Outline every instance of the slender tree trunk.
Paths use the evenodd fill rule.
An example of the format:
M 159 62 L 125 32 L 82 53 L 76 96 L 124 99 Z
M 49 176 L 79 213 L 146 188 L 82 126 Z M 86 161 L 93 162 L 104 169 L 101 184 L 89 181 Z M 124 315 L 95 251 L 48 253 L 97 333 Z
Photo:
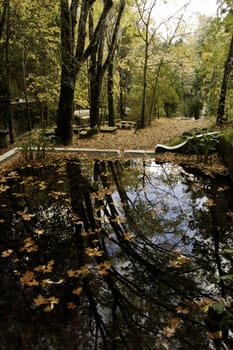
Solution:
M 229 51 L 227 59 L 225 65 L 222 83 L 219 99 L 218 109 L 217 114 L 217 118 L 216 123 L 219 124 L 223 124 L 225 120 L 225 103 L 226 99 L 228 82 L 230 74 L 232 69 L 233 59 L 233 33 L 232 36 Z
M 9 51 L 10 29 L 10 0 L 5 0 L 3 4 L 2 14 L 0 20 L 0 40 L 5 33 L 5 40 L 2 44 L 0 48 L 0 72 L 1 70 L 0 79 L 0 90 L 1 99 L 0 103 L 2 106 L 2 112 L 4 116 L 5 120 L 5 124 L 8 129 L 10 137 L 10 142 L 13 143 L 14 141 L 12 122 L 11 109 L 10 81 L 10 72 Z
M 151 122 L 152 118 L 155 113 L 156 101 L 156 90 L 158 85 L 160 72 L 163 64 L 164 59 L 162 58 L 155 73 L 154 84 L 153 82 L 152 92 L 150 108 L 149 115 L 149 123 Z
M 25 52 L 23 47 L 22 58 L 22 64 L 23 82 L 23 91 L 26 105 L 27 119 L 27 130 L 30 131 L 32 130 L 32 122 L 30 110 L 28 95 L 27 91 L 26 74 L 26 65 Z
M 8 98 L 7 105 L 8 127 L 10 139 L 10 143 L 14 143 L 13 126 L 12 122 L 11 103 L 10 83 L 10 73 L 9 50 L 10 30 L 10 0 L 6 0 L 5 3 L 7 4 L 6 33 L 6 69 L 7 83 L 6 81 L 7 87 L 7 94 Z
M 108 108 L 109 116 L 108 125 L 110 126 L 114 126 L 115 124 L 115 117 L 114 100 L 114 95 L 113 90 L 114 86 L 113 79 L 114 70 L 114 66 L 113 62 L 110 62 L 108 69 Z
M 9 7 L 9 0 L 3 0 L 1 7 L 2 7 L 2 10 L 0 18 L 0 40 L 1 40 L 3 33 L 4 29 L 4 25 L 7 17 L 7 10 Z
M 120 81 L 119 83 L 120 87 L 119 104 L 120 119 L 121 118 L 123 120 L 125 116 L 125 104 L 124 99 L 125 101 L 124 96 L 125 86 L 123 74 L 120 67 L 119 71 Z
M 91 128 L 95 127 L 99 127 L 100 121 L 99 111 L 100 105 L 100 100 L 102 85 L 103 73 L 102 66 L 103 54 L 105 39 L 105 30 L 102 30 L 101 37 L 96 44 L 90 56 L 89 73 L 89 81 L 90 89 L 89 87 L 90 95 L 90 126 Z M 89 13 L 89 29 L 90 41 L 92 40 L 94 33 L 93 9 L 91 9 Z M 104 29 L 106 25 L 106 21 L 104 22 Z
M 145 118 L 146 102 L 147 84 L 147 77 L 148 59 L 148 51 L 149 47 L 148 42 L 148 38 L 146 39 L 145 48 L 144 66 L 143 69 L 143 91 L 142 98 L 141 115 L 141 128 L 144 128 L 145 126 Z M 147 35 L 148 37 L 148 34 Z

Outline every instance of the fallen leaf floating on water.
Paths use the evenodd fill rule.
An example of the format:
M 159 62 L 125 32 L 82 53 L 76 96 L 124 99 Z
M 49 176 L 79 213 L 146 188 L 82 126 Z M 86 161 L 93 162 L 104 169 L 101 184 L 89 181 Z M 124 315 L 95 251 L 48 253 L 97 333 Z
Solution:
M 124 239 L 128 241 L 132 240 L 134 238 L 134 234 L 133 234 L 129 232 L 125 232 L 124 235 Z
M 99 250 L 99 248 L 91 248 L 87 247 L 89 248 L 85 248 L 85 251 L 88 256 L 102 256 L 104 252 L 102 251 L 104 250 Z
M 17 198 L 20 198 L 24 197 L 24 194 L 22 193 L 12 193 L 13 196 Z
M 201 311 L 207 313 L 209 309 L 216 301 L 212 300 L 214 299 L 207 298 L 206 298 L 199 300 L 195 300 L 193 303 L 193 304 L 198 306 L 201 310 Z
M 209 338 L 210 339 L 214 340 L 215 339 L 222 339 L 223 334 L 221 330 L 214 332 L 207 332 L 207 334 Z
M 187 257 L 183 255 L 179 255 L 176 259 L 170 261 L 170 265 L 176 268 L 180 268 L 185 264 L 189 263 L 190 262 L 190 258 Z
M 206 206 L 211 207 L 216 205 L 216 204 L 213 199 L 208 199 L 205 203 Z
M 26 213 L 22 211 L 17 211 L 17 214 L 21 216 L 25 221 L 30 221 L 33 216 L 34 218 L 35 214 L 32 214 Z
M 47 187 L 47 185 L 45 181 L 41 181 L 38 185 L 39 189 L 42 191 L 46 189 Z
M 227 216 L 228 216 L 233 219 L 233 212 L 227 212 Z
M 64 192 L 55 191 L 51 191 L 48 195 L 53 198 L 57 200 L 58 199 L 61 197 L 66 195 L 66 193 Z
M 175 336 L 176 329 L 180 326 L 181 320 L 178 318 L 175 318 L 168 320 L 168 326 L 163 328 L 163 334 L 168 337 L 172 337 Z
M 125 219 L 122 217 L 117 216 L 116 218 L 111 218 L 111 222 L 116 222 L 114 223 L 120 224 L 125 222 Z
M 57 305 L 59 302 L 59 298 L 54 297 L 54 296 L 47 298 L 43 297 L 42 295 L 38 295 L 38 297 L 34 299 L 34 302 L 36 306 L 45 305 L 44 309 L 42 309 L 46 312 L 50 312 L 54 309 L 54 305 Z
M 229 189 L 229 186 L 225 186 L 223 187 L 219 187 L 217 191 L 220 192 L 221 192 L 225 191 Z
M 102 275 L 106 275 L 108 274 L 110 269 L 111 269 L 111 263 L 108 261 L 104 261 L 106 262 L 101 263 L 96 266 L 97 269 L 99 274 Z
M 32 286 L 38 286 L 39 284 L 39 282 L 35 279 L 34 272 L 31 271 L 27 271 L 21 276 L 20 281 L 23 285 L 26 285 L 31 287 Z
M 2 193 L 6 191 L 8 191 L 6 190 L 10 188 L 10 187 L 6 185 L 0 185 L 0 193 Z
M 34 232 L 35 233 L 38 235 L 41 235 L 45 233 L 44 229 L 35 229 Z
M 85 265 L 79 268 L 80 269 L 73 270 L 71 269 L 67 271 L 68 277 L 72 277 L 76 278 L 82 276 L 80 277 L 84 277 L 87 276 L 89 272 L 89 268 L 88 265 Z
M 35 271 L 38 272 L 49 273 L 53 271 L 54 260 L 52 260 L 48 262 L 47 265 L 40 265 L 34 268 Z
M 73 294 L 80 295 L 82 293 L 83 289 L 82 287 L 79 287 L 72 291 Z
M 24 251 L 28 253 L 34 252 L 38 250 L 38 246 L 36 245 L 34 240 L 30 237 L 24 240 L 24 244 L 19 250 L 20 252 L 24 252 Z
M 9 250 L 6 250 L 1 253 L 1 257 L 5 258 L 10 256 L 13 252 L 13 250 L 11 249 L 7 249 Z
M 25 184 L 29 184 L 29 183 L 33 182 L 34 178 L 31 176 L 28 177 L 24 180 L 20 182 L 21 185 Z
M 181 306 L 178 306 L 176 309 L 177 313 L 180 314 L 184 314 L 182 315 L 189 314 L 189 310 L 188 309 Z
M 8 179 L 16 179 L 20 176 L 19 175 L 17 171 L 11 171 L 7 176 Z

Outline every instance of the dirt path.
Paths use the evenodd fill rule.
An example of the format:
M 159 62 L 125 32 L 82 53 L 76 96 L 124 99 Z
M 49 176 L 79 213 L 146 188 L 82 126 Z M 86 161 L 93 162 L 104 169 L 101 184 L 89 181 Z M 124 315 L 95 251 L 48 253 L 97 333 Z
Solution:
M 99 133 L 99 134 L 87 139 L 81 139 L 74 137 L 73 143 L 72 147 L 106 149 L 116 149 L 125 150 L 129 149 L 148 150 L 154 150 L 156 144 L 160 143 L 164 144 L 168 143 L 171 139 L 181 135 L 185 131 L 191 130 L 193 128 L 205 128 L 213 125 L 214 121 L 213 119 L 198 119 L 200 120 L 185 119 L 181 120 L 175 119 L 162 118 L 157 120 L 149 127 L 142 130 L 138 130 L 136 134 L 134 129 L 130 130 L 118 130 L 114 133 Z

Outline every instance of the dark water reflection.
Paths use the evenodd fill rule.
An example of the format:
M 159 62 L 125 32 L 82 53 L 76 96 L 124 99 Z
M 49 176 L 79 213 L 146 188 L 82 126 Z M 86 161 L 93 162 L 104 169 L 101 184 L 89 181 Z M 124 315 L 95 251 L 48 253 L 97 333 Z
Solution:
M 232 284 L 231 277 L 233 252 L 232 189 L 228 179 L 213 179 L 194 175 L 173 164 L 159 165 L 152 161 L 82 161 L 68 160 L 56 162 L 52 165 L 23 168 L 11 173 L 3 180 L 0 189 L 0 235 L 1 243 L 0 272 L 1 276 L 0 295 L 0 349 L 146 349 L 212 349 L 231 348 L 231 329 L 232 313 L 231 306 Z M 211 314 L 211 305 L 217 305 L 217 313 Z

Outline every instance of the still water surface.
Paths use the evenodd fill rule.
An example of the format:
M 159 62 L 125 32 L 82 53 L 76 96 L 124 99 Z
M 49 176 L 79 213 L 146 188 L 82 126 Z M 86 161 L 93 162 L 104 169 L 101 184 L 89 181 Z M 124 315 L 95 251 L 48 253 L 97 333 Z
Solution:
M 233 200 L 231 183 L 228 178 L 211 178 L 193 174 L 174 164 L 157 164 L 152 160 L 111 161 L 61 160 L 49 165 L 28 167 L 15 170 L 2 179 L 0 187 L 0 278 L 0 349 L 99 349 L 157 349 L 221 349 L 221 345 L 231 347 L 231 332 L 232 314 L 231 301 L 233 282 L 232 260 L 233 256 Z

